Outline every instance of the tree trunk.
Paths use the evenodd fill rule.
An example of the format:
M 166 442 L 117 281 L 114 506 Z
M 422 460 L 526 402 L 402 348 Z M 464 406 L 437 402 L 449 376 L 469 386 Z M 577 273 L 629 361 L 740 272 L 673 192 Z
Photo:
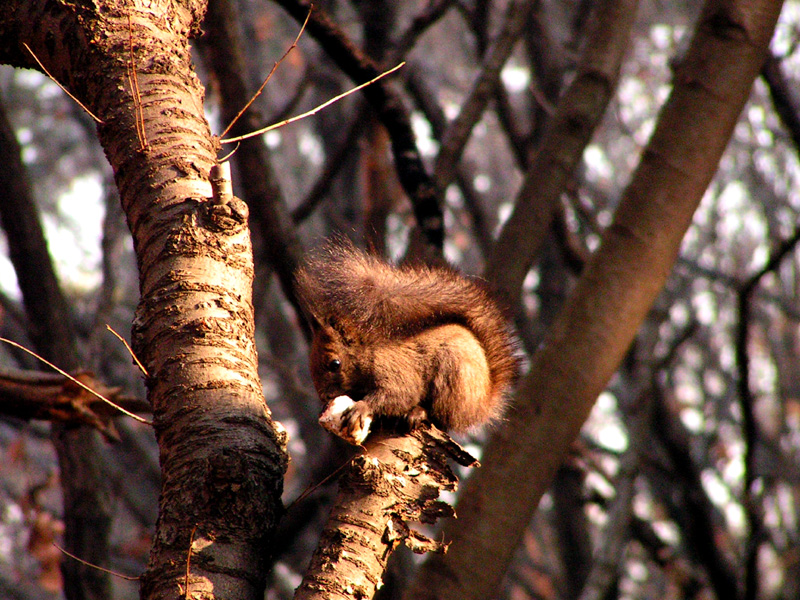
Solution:
M 21 0 L 8 3 L 0 19 L 0 60 L 20 66 L 35 66 L 22 44 L 26 43 L 53 76 L 101 120 L 97 133 L 114 170 L 138 260 L 141 298 L 133 328 L 134 349 L 144 366 L 162 465 L 160 512 L 147 570 L 142 579 L 142 598 L 206 597 L 263 598 L 265 548 L 282 508 L 279 500 L 286 463 L 285 434 L 271 422 L 258 379 L 251 294 L 253 267 L 245 204 L 235 199 L 225 203 L 210 200 L 209 170 L 215 160 L 216 146 L 202 112 L 203 91 L 190 62 L 188 36 L 198 31 L 206 7 L 203 0 L 162 0 L 157 2 L 104 0 L 90 3 Z
M 520 388 L 518 405 L 510 409 L 508 423 L 493 437 L 483 456 L 484 466 L 467 482 L 457 509 L 459 520 L 447 535 L 454 541 L 446 557 L 432 556 L 418 574 L 407 598 L 489 598 L 495 593 L 532 514 L 597 398 L 618 366 L 671 269 L 684 234 L 713 175 L 763 61 L 782 4 L 777 0 L 709 0 L 704 8 L 691 46 L 676 72 L 673 92 L 662 110 L 658 124 L 598 251 L 593 255 L 577 285 L 537 353 Z

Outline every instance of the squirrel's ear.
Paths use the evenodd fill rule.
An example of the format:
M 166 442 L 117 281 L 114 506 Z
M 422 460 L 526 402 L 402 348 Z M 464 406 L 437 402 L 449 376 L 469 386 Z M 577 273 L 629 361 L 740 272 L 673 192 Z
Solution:
M 308 310 L 304 310 L 303 313 L 306 318 L 309 325 L 313 333 L 315 333 L 322 329 L 323 325 L 317 317 L 317 316 Z

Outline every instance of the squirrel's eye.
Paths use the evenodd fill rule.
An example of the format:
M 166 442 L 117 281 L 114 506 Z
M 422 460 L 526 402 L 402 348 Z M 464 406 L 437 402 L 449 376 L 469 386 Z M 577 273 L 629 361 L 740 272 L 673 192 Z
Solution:
M 328 370 L 332 372 L 336 372 L 340 370 L 341 366 L 341 361 L 338 359 L 332 359 L 328 364 Z

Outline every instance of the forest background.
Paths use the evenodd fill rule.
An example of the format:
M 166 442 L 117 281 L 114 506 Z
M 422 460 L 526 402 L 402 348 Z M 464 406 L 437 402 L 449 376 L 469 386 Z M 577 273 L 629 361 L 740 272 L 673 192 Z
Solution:
M 504 424 L 458 440 L 482 459 L 480 470 L 459 470 L 461 491 L 445 495 L 462 518 L 427 534 L 454 540 L 449 553 L 428 563 L 405 550 L 394 553 L 380 597 L 563 598 L 796 598 L 800 592 L 800 303 L 798 293 L 800 186 L 800 2 L 737 1 L 329 1 L 316 3 L 306 29 L 230 136 L 301 114 L 405 60 L 399 72 L 312 115 L 242 144 L 233 158 L 235 192 L 250 208 L 204 202 L 215 140 L 292 45 L 310 8 L 303 2 L 253 0 L 78 2 L 12 0 L 0 25 L 0 216 L 6 246 L 0 258 L 0 333 L 51 360 L 155 423 L 155 428 L 101 408 L 17 347 L 0 346 L 0 596 L 14 599 L 184 597 L 188 548 L 205 539 L 229 569 L 215 568 L 198 549 L 191 584 L 211 597 L 291 598 L 306 572 L 338 489 L 331 476 L 353 453 L 316 424 L 319 408 L 307 371 L 307 341 L 292 289 L 292 272 L 306 251 L 338 231 L 396 261 L 406 256 L 444 257 L 463 272 L 487 279 L 514 314 L 525 371 Z M 123 580 L 66 557 L 52 542 L 95 564 L 142 580 Z M 150 375 L 146 379 L 108 326 L 129 340 Z M 63 403 L 42 409 L 42 397 Z

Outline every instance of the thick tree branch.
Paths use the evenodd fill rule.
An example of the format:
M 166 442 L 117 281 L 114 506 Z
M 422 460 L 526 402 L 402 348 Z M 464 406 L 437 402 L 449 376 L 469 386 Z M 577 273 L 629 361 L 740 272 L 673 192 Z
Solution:
M 433 525 L 441 518 L 453 516 L 452 507 L 437 499 L 441 491 L 455 491 L 457 479 L 448 465 L 448 460 L 453 460 L 464 466 L 476 466 L 476 461 L 445 434 L 428 427 L 404 436 L 374 434 L 367 440 L 364 453 L 355 457 L 340 481 L 340 491 L 310 566 L 295 596 L 296 600 L 340 598 L 354 600 L 370 599 L 381 585 L 388 558 L 401 543 L 417 553 L 446 551 L 446 545 L 428 538 L 410 527 L 411 523 Z
M 189 586 L 180 596 L 263 598 L 265 550 L 281 510 L 280 496 L 286 463 L 285 434 L 275 425 L 265 404 L 257 369 L 251 296 L 253 267 L 245 203 L 234 198 L 226 202 L 212 201 L 209 174 L 217 149 L 202 111 L 203 90 L 192 68 L 188 38 L 199 29 L 205 7 L 204 0 L 167 0 L 163 2 L 100 0 L 91 3 L 29 2 L 19 0 L 0 15 L 0 60 L 15 60 L 14 50 L 25 40 L 51 72 L 103 121 L 98 134 L 112 167 L 137 254 L 141 297 L 133 325 L 132 346 L 148 372 L 148 398 L 152 404 L 162 470 L 160 511 L 148 568 L 142 578 L 142 598 L 176 597 L 187 581 L 187 558 L 191 552 Z
M 582 157 L 584 150 L 601 119 L 615 90 L 620 68 L 626 51 L 638 4 L 638 0 L 606 0 L 597 4 L 593 23 L 576 77 L 560 98 L 547 130 L 535 155 L 529 165 L 515 203 L 515 208 L 502 230 L 489 260 L 487 276 L 496 286 L 509 305 L 515 306 L 525 277 L 536 259 L 553 220 L 553 214 L 559 199 Z M 508 255 L 518 256 L 516 261 L 505 260 Z
M 487 598 L 496 590 L 533 511 L 599 395 L 622 360 L 636 332 L 664 283 L 677 255 L 684 234 L 711 179 L 765 57 L 782 4 L 777 0 L 708 0 L 692 42 L 676 75 L 674 88 L 659 117 L 656 128 L 600 246 L 588 262 L 576 286 L 538 351 L 533 355 L 530 370 L 520 386 L 518 401 L 504 427 L 492 438 L 484 454 L 484 467 L 468 480 L 458 505 L 459 527 L 450 531 L 453 542 L 447 557 L 428 560 L 409 591 L 408 598 Z M 506 482 L 519 479 L 524 472 L 526 485 L 508 486 Z

